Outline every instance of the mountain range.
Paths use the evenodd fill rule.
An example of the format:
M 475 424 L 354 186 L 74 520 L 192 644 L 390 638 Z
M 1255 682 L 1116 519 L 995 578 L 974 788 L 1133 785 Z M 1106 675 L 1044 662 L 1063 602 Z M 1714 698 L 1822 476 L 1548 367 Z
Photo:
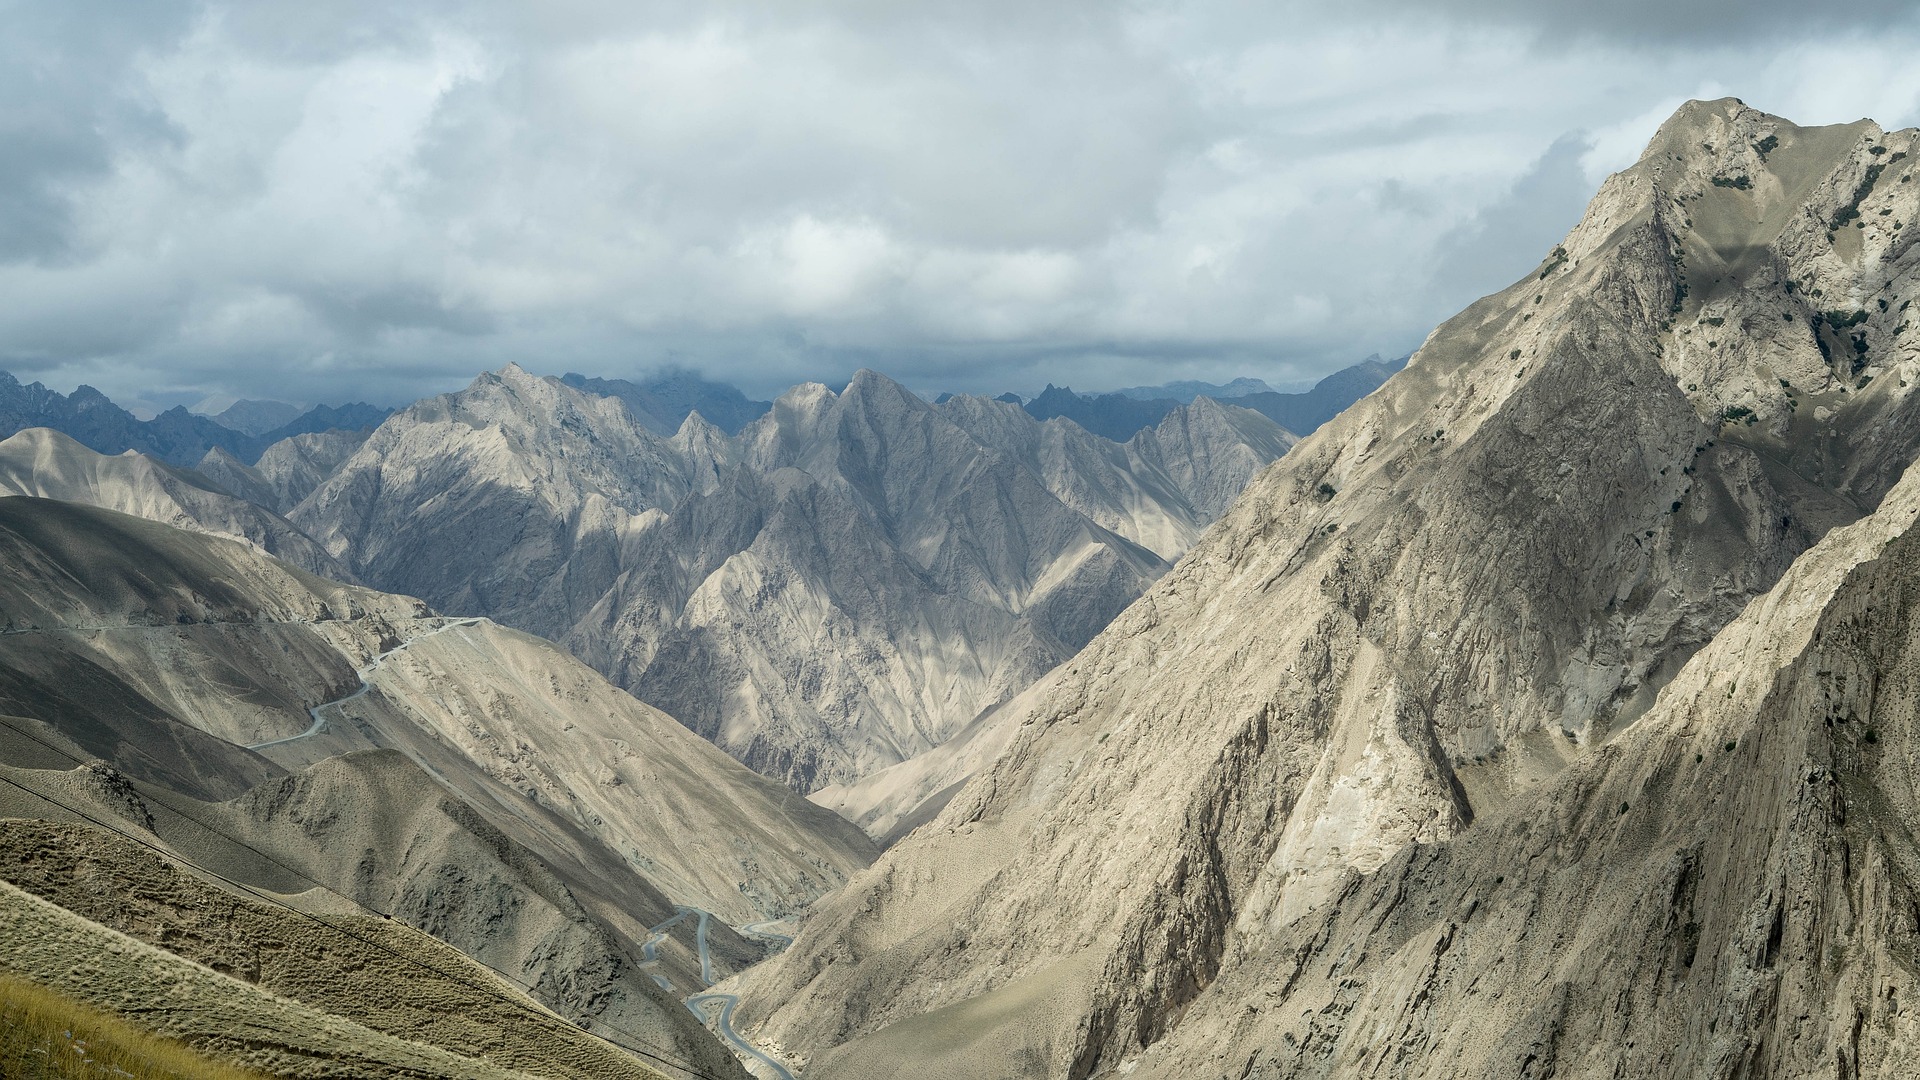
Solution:
M 619 400 L 510 367 L 457 393 L 421 402 L 391 418 L 287 515 L 363 579 L 461 614 L 483 614 L 562 643 L 607 675 L 760 770 L 805 790 L 863 774 L 929 749 L 1073 653 L 1168 566 L 1256 470 L 1285 452 L 1292 437 L 1257 414 L 1212 403 L 1189 408 L 1122 447 L 1069 424 L 1042 424 L 1012 405 L 966 397 L 931 406 L 876 372 L 859 372 L 840 394 L 816 383 L 794 388 L 732 437 L 693 413 L 670 439 L 655 435 Z
M 254 435 L 176 406 L 149 420 L 140 420 L 92 387 L 83 385 L 67 396 L 37 383 L 22 384 L 10 373 L 0 372 L 0 437 L 38 426 L 57 430 L 102 454 L 118 454 L 131 450 L 160 459 L 172 465 L 190 467 L 216 448 L 250 463 L 266 448 L 284 439 L 301 434 L 334 430 L 362 430 L 378 425 L 391 411 L 360 403 L 337 406 L 318 406 L 272 429 Z
M 0 442 L 0 540 L 11 576 L 0 600 L 0 712 L 5 812 L 66 829 L 0 828 L 0 869 L 11 883 L 0 928 L 14 955 L 7 965 L 97 1008 L 126 1009 L 119 982 L 68 972 L 72 957 L 47 943 L 112 942 L 181 1000 L 219 999 L 223 1014 L 163 1008 L 151 1022 L 226 1053 L 215 1014 L 268 1024 L 264 991 L 299 1003 L 270 1021 L 283 1034 L 247 1045 L 251 1060 L 300 1076 L 341 1055 L 340 1031 L 359 1031 L 367 1076 L 409 1060 L 440 1075 L 492 1075 L 474 1063 L 554 1050 L 525 1026 L 418 1039 L 418 1016 L 342 996 L 367 958 L 337 952 L 311 970 L 229 967 L 231 950 L 304 949 L 300 918 L 360 919 L 373 912 L 404 953 L 453 949 L 482 985 L 531 1000 L 631 1050 L 633 1037 L 720 1077 L 739 1069 L 675 999 L 762 957 L 763 942 L 742 929 L 793 916 L 870 861 L 877 850 L 855 826 L 746 770 L 674 719 L 637 701 L 552 645 L 469 614 L 484 604 L 533 622 L 543 586 L 589 583 L 612 594 L 558 612 L 593 627 L 631 620 L 636 604 L 674 604 L 705 617 L 743 565 L 786 564 L 797 571 L 781 604 L 745 595 L 733 617 L 838 621 L 855 631 L 842 651 L 760 644 L 737 628 L 727 640 L 741 667 L 798 656 L 854 687 L 876 644 L 910 656 L 894 685 L 946 663 L 951 693 L 1007 698 L 1094 633 L 1200 534 L 1244 482 L 1294 441 L 1260 415 L 1203 400 L 1123 446 L 985 399 L 952 399 L 936 409 L 872 372 L 842 390 L 801 386 L 732 439 L 691 410 L 671 440 L 654 435 L 625 402 L 511 368 L 365 429 L 304 433 L 274 443 L 251 465 L 216 444 L 188 471 L 139 452 L 106 455 L 42 426 Z M 398 565 L 452 568 L 457 618 L 410 598 L 372 592 L 303 526 L 367 569 L 404 579 L 370 537 L 406 539 Z M 248 896 L 295 897 L 292 917 L 268 903 L 218 931 L 181 914 L 182 864 Z M 559 495 L 573 499 L 564 550 L 543 565 L 531 526 Z M 811 719 L 823 716 L 818 683 L 771 673 L 761 692 Z M 821 725 L 790 740 L 816 760 L 869 734 Z M 588 633 L 561 623 L 556 636 L 613 667 L 632 660 Z M 863 720 L 917 731 L 885 710 L 902 706 L 872 693 Z M 109 896 L 74 886 L 106 864 L 122 884 Z M 500 604 L 496 581 L 532 581 L 526 605 Z M 929 649 L 914 630 L 944 618 L 957 635 Z M 174 957 L 238 977 L 216 990 Z M 596 582 L 595 543 L 628 562 Z M 325 523 L 343 518 L 366 531 L 352 544 Z M 488 550 L 500 520 L 517 523 L 504 548 Z M 964 722 L 981 707 L 934 701 Z M 628 1075 L 604 1061 L 580 1075 Z M 896 589 L 870 572 L 891 560 Z M 886 761 L 938 744 L 939 731 Z M 684 706 L 712 687 L 681 688 Z
M 1126 441 L 1138 432 L 1157 425 L 1178 408 L 1204 397 L 1258 412 L 1297 437 L 1309 434 L 1348 406 L 1374 390 L 1405 365 L 1407 358 L 1386 362 L 1375 356 L 1325 377 L 1307 391 L 1296 393 L 1275 392 L 1256 379 L 1239 379 L 1223 386 L 1196 382 L 1169 383 L 1159 387 L 1133 387 L 1107 393 L 1083 394 L 1049 384 L 1041 393 L 1022 405 L 1036 419 L 1068 418 L 1092 433 L 1117 441 Z
M 1183 403 L 1190 403 L 1198 397 L 1208 397 L 1217 400 L 1227 400 L 1257 393 L 1276 392 L 1264 380 L 1248 377 L 1240 377 L 1222 385 L 1195 380 L 1183 380 L 1150 386 L 1123 387 L 1112 392 L 1125 396 L 1145 400 L 1171 399 Z M 1369 361 L 1379 361 L 1376 354 Z

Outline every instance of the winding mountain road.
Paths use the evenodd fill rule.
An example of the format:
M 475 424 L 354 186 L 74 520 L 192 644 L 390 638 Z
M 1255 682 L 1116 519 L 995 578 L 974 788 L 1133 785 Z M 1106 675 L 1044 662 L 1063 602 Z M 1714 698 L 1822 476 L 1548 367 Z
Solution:
M 788 921 L 787 919 L 763 921 L 737 928 L 739 933 L 752 937 L 778 942 L 783 947 L 791 945 L 794 939 L 791 935 L 779 933 L 769 928 L 779 925 Z
M 702 1007 L 715 1002 L 719 1006 L 715 1023 L 716 1031 L 730 1046 L 764 1064 L 781 1080 L 796 1080 L 793 1074 L 782 1064 L 753 1046 L 737 1033 L 732 1025 L 732 1014 L 739 1001 L 738 996 L 730 994 L 707 993 L 692 996 L 686 999 L 687 1006 L 704 1022 L 709 1019 Z
M 729 1046 L 761 1063 L 781 1080 L 795 1080 L 793 1074 L 781 1063 L 753 1046 L 732 1027 L 732 1014 L 739 1001 L 737 995 L 706 992 L 683 998 L 686 1007 L 704 1024 L 712 1024 L 717 1033 Z M 707 937 L 711 916 L 710 912 L 687 906 L 678 906 L 672 917 L 649 929 L 649 937 L 642 947 L 642 961 L 638 966 L 644 969 L 654 968 L 659 962 L 657 950 L 672 927 L 690 917 L 697 916 L 696 945 L 701 966 L 700 979 L 709 986 L 715 981 Z M 760 923 L 741 929 L 743 933 L 790 942 L 792 938 L 763 930 L 771 923 Z M 664 990 L 673 991 L 672 983 L 654 970 L 647 973 Z M 717 1010 L 710 1016 L 707 1010 L 708 1005 L 718 1005 Z
M 308 708 L 312 723 L 306 730 L 296 735 L 246 745 L 245 749 L 258 750 L 283 745 L 311 737 L 322 730 L 326 721 L 323 711 L 363 696 L 372 689 L 367 680 L 391 657 L 423 639 L 459 627 L 476 625 L 484 620 L 477 618 L 454 619 L 424 633 L 415 636 L 378 655 L 356 672 L 361 684 L 353 693 Z
M 666 940 L 668 930 L 691 915 L 696 914 L 697 910 L 689 907 L 677 906 L 675 915 L 662 923 L 649 928 L 649 938 L 642 945 L 642 961 L 638 966 L 644 969 L 652 968 L 659 963 L 657 951 L 659 945 Z M 668 979 L 654 971 L 649 970 L 648 974 L 662 990 L 672 991 L 674 987 Z

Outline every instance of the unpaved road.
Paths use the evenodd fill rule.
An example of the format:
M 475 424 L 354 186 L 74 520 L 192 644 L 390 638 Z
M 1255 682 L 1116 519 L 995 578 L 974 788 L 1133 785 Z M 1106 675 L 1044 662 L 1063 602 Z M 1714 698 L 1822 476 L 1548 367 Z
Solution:
M 366 680 L 391 657 L 423 639 L 458 627 L 475 625 L 484 620 L 477 618 L 465 618 L 451 621 L 407 640 L 375 657 L 357 672 L 360 683 L 358 689 L 348 695 L 308 708 L 312 722 L 308 729 L 295 735 L 248 745 L 246 749 L 257 750 L 287 744 L 313 736 L 323 729 L 325 722 L 324 711 L 365 695 L 372 688 Z

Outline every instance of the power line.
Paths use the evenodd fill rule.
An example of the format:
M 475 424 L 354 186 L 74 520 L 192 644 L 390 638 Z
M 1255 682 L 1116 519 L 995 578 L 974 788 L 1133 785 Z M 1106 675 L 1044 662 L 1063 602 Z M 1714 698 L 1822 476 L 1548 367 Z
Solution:
M 584 1033 L 624 1051 L 703 1080 L 722 1080 L 690 1063 L 658 1053 L 666 1049 L 618 1026 L 602 1021 L 595 1021 L 641 1045 L 631 1046 L 591 1030 L 577 1027 L 551 1013 L 537 1011 L 491 987 L 471 981 L 340 926 L 208 868 L 186 864 L 272 906 L 278 907 L 438 976 L 499 1000 L 540 1020 L 565 1025 L 566 1031 Z M 392 916 L 351 897 L 249 845 L 162 801 L 162 805 L 178 816 L 361 909 L 390 920 Z M 169 861 L 185 861 L 154 843 L 65 802 L 1 775 L 0 782 L 61 808 L 90 823 L 133 842 Z M 46 749 L 83 765 L 90 763 L 0 718 L 1 723 Z M 531 994 L 534 987 L 475 958 L 468 959 Z

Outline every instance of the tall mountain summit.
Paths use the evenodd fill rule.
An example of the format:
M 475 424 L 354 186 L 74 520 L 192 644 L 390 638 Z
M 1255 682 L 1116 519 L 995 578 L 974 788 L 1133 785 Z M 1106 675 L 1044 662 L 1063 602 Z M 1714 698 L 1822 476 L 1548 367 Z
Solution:
M 1920 850 L 1912 835 L 1912 670 L 1914 459 L 1920 444 L 1916 135 L 1868 123 L 1803 128 L 1729 100 L 1689 103 L 1663 126 L 1637 164 L 1607 180 L 1578 226 L 1528 275 L 1440 326 L 1398 375 L 1268 468 L 1178 565 L 1026 699 L 1007 748 L 926 824 L 811 913 L 792 949 L 741 979 L 745 1024 L 821 1080 L 892 1075 L 1242 1077 L 1893 1075 L 1920 1051 L 1913 1020 Z

